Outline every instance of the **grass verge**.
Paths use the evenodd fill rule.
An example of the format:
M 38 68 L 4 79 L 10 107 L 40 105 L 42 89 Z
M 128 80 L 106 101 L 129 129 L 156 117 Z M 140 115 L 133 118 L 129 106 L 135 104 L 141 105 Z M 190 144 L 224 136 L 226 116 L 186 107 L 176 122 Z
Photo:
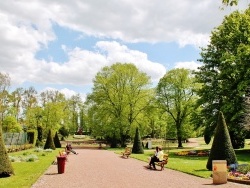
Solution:
M 58 154 L 59 150 L 54 150 L 51 152 L 34 152 L 34 149 L 12 153 L 9 154 L 9 156 L 21 156 L 29 154 L 33 154 L 38 156 L 38 161 L 32 162 L 12 162 L 15 174 L 10 177 L 6 178 L 1 178 L 0 181 L 0 188 L 7 188 L 5 187 L 12 188 L 30 188 L 32 184 L 36 182 L 39 177 L 44 173 L 55 159 Z

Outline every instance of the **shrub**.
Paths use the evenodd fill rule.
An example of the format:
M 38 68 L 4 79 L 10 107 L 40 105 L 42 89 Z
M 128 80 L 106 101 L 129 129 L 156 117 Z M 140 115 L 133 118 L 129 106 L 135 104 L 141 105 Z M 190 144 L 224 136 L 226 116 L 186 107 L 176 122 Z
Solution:
M 237 171 L 241 173 L 246 174 L 249 172 L 250 172 L 250 165 L 248 164 L 244 164 L 246 165 L 239 165 L 237 169 Z
M 135 134 L 133 146 L 132 151 L 132 153 L 139 154 L 143 154 L 144 152 L 142 145 L 142 144 L 139 131 L 138 127 L 136 128 L 136 132 Z
M 232 164 L 236 164 L 237 162 L 236 155 L 231 143 L 230 137 L 226 123 L 222 112 L 219 112 L 219 114 L 217 122 L 217 126 L 215 132 L 214 138 L 210 153 L 208 161 L 206 166 L 208 170 L 212 170 L 212 161 L 215 160 L 225 160 L 227 161 L 227 165 Z
M 49 130 L 49 131 L 46 142 L 44 148 L 45 149 L 53 149 L 54 151 L 55 147 L 52 135 L 51 130 Z
M 14 170 L 12 166 L 11 162 L 8 156 L 7 151 L 5 147 L 4 141 L 3 138 L 2 129 L 0 126 L 0 178 L 3 177 L 8 177 L 13 174 L 14 174 Z
M 61 148 L 61 144 L 57 133 L 56 131 L 54 138 L 53 137 L 54 144 L 56 148 Z
M 27 137 L 29 144 L 32 144 L 34 148 L 35 144 L 36 146 L 37 135 L 37 131 L 35 130 L 29 130 L 27 131 L 27 135 L 28 139 Z

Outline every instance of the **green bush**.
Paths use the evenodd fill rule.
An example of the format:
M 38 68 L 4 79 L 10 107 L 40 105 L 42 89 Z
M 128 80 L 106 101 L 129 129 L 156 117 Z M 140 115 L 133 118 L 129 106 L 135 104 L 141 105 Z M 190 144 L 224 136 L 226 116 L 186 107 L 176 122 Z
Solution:
M 29 144 L 32 144 L 33 148 L 36 144 L 37 136 L 37 131 L 35 130 L 29 130 L 27 131 L 27 135 L 28 139 L 27 137 Z
M 7 151 L 5 147 L 5 146 L 3 138 L 2 129 L 0 126 L 0 178 L 3 177 L 7 177 L 13 174 L 14 174 L 14 170 L 12 166 L 11 162 L 8 156 Z
M 54 144 L 54 140 L 53 139 L 51 130 L 49 130 L 49 131 L 46 142 L 44 148 L 45 149 L 51 149 L 55 150 L 56 149 Z
M 136 132 L 135 134 L 133 146 L 132 151 L 132 153 L 139 154 L 143 154 L 144 152 L 142 145 L 142 143 L 138 127 L 136 128 Z
M 226 123 L 222 112 L 219 112 L 219 114 L 217 122 L 217 126 L 215 132 L 214 138 L 210 153 L 208 161 L 206 166 L 208 170 L 212 170 L 212 161 L 215 160 L 226 160 L 228 165 L 237 163 L 237 160 L 236 155 L 231 143 L 230 137 Z
M 241 173 L 246 174 L 249 172 L 250 172 L 250 165 L 248 164 L 244 164 L 246 165 L 239 165 L 237 169 L 237 171 Z
M 57 148 L 61 148 L 61 144 L 57 133 L 56 131 L 54 138 L 53 137 L 55 147 Z

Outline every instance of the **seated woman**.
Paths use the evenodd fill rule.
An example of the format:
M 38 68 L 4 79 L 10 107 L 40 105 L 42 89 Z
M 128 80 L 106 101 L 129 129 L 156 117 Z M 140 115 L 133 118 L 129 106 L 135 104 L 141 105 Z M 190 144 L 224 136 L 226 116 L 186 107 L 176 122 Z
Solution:
M 73 150 L 71 144 L 68 144 L 68 142 L 65 149 L 67 154 L 69 154 L 71 152 L 77 155 L 79 154 Z
M 156 170 L 155 163 L 155 162 L 159 162 L 163 160 L 164 153 L 163 152 L 161 147 L 156 147 L 156 152 L 154 156 L 152 157 L 151 157 L 149 165 L 149 168 L 152 168 L 153 165 L 153 169 Z M 157 150 L 158 148 L 158 152 Z

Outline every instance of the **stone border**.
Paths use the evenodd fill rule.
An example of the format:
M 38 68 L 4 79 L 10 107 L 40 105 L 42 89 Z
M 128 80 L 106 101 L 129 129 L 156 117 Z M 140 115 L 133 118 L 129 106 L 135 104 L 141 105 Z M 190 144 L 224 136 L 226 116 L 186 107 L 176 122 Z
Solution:
M 230 183 L 231 182 L 242 184 L 250 185 L 250 180 L 242 180 L 229 178 L 227 179 Z

